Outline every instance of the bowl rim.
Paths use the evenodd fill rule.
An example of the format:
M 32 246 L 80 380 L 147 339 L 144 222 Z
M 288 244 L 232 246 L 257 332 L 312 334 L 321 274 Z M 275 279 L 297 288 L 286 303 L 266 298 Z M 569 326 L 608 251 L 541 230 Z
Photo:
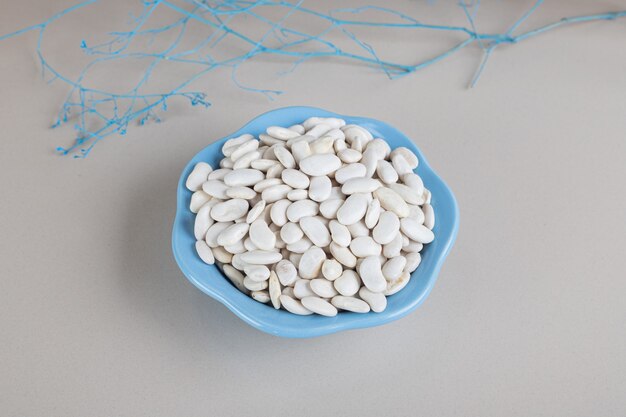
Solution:
M 290 106 L 271 110 L 257 116 L 233 133 L 211 143 L 195 154 L 183 169 L 177 186 L 177 208 L 173 223 L 172 240 L 172 248 L 175 260 L 183 274 L 191 283 L 203 292 L 221 303 L 242 320 L 257 329 L 276 336 L 299 338 L 312 337 L 334 333 L 339 331 L 377 326 L 402 318 L 420 306 L 431 292 L 443 264 L 457 237 L 459 224 L 459 208 L 452 191 L 436 172 L 432 169 L 423 154 L 411 139 L 389 124 L 372 118 L 343 115 L 315 107 L 305 106 Z M 436 234 L 442 248 L 433 254 L 434 260 L 431 265 L 421 292 L 395 310 L 386 310 L 380 313 L 367 313 L 363 314 L 343 312 L 332 318 L 315 315 L 309 316 L 299 316 L 263 305 L 242 293 L 231 284 L 219 288 L 198 277 L 194 268 L 189 263 L 189 255 L 198 259 L 194 248 L 182 243 L 190 233 L 194 243 L 193 230 L 186 227 L 184 217 L 190 214 L 187 202 L 192 192 L 185 187 L 186 178 L 195 164 L 202 160 L 200 156 L 215 147 L 221 150 L 221 144 L 229 139 L 254 130 L 252 126 L 265 119 L 287 115 L 299 114 L 293 123 L 298 123 L 309 117 L 340 117 L 351 123 L 370 124 L 391 132 L 401 142 L 418 156 L 420 164 L 417 169 L 422 177 L 427 173 L 430 181 L 428 188 L 432 191 L 433 181 L 439 183 L 437 198 L 448 205 L 446 209 L 451 211 L 451 224 L 446 225 L 446 234 Z M 258 306 L 268 307 L 267 315 L 257 316 L 253 311 Z M 211 267 L 228 282 L 228 280 L 216 265 L 203 265 L 208 268 L 205 272 L 210 273 Z M 284 315 L 275 317 L 270 311 Z M 296 319 L 289 319 L 283 314 L 287 314 Z M 287 321 L 299 324 L 295 325 L 284 323 Z M 268 122 L 264 126 L 273 125 Z M 412 275 L 419 271 L 419 267 Z

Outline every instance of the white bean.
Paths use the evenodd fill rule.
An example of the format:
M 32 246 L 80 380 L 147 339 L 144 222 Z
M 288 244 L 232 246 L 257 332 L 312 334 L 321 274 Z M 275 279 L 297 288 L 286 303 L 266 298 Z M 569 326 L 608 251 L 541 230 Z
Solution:
M 388 161 L 382 159 L 377 162 L 376 172 L 378 176 L 385 184 L 390 184 L 398 182 L 398 175 L 394 168 Z
M 388 282 L 383 295 L 388 296 L 395 294 L 404 288 L 409 282 L 411 277 L 408 272 L 403 272 L 398 279 Z
M 313 296 L 301 298 L 302 305 L 307 309 L 321 315 L 331 317 L 336 316 L 338 312 L 336 308 L 331 304 L 321 298 Z
M 318 202 L 322 202 L 328 199 L 330 195 L 332 187 L 331 180 L 326 176 L 316 176 L 310 179 L 309 194 L 309 198 L 314 201 Z
M 191 191 L 197 191 L 201 189 L 203 183 L 208 180 L 208 175 L 212 172 L 212 167 L 208 164 L 204 162 L 198 162 L 194 167 L 192 171 L 188 177 L 186 181 L 186 187 Z
M 333 259 L 328 259 L 323 262 L 322 269 L 322 275 L 329 281 L 333 281 L 340 277 L 343 271 L 341 264 L 337 260 Z
M 198 240 L 195 245 L 196 251 L 201 260 L 207 264 L 214 264 L 215 260 L 213 253 L 210 247 L 206 243 L 206 242 L 202 240 Z
M 344 247 L 348 247 L 352 239 L 350 232 L 346 226 L 342 224 L 335 220 L 331 220 L 329 223 L 329 228 L 331 233 L 331 237 L 333 241 L 338 245 Z
M 414 189 L 403 184 L 394 183 L 396 184 L 389 184 L 388 187 L 402 197 L 408 204 L 419 205 L 423 204 L 424 200 L 423 195 L 418 194 Z
M 358 237 L 352 240 L 349 246 L 350 250 L 356 257 L 361 258 L 361 257 L 378 256 L 382 251 L 382 246 L 368 236 L 361 236 L 363 237 Z
M 387 211 L 381 214 L 377 226 L 373 230 L 372 235 L 374 240 L 379 243 L 383 245 L 390 243 L 398 233 L 400 229 L 400 221 L 398 217 L 393 211 Z
M 357 222 L 364 217 L 368 206 L 368 201 L 366 195 L 361 193 L 356 193 L 349 196 L 337 212 L 337 220 L 344 225 L 349 225 Z
M 220 203 L 216 204 L 212 209 L 210 214 L 212 218 L 216 221 L 221 222 L 225 222 L 234 220 L 239 218 L 247 214 L 249 206 L 248 201 L 241 199 L 233 199 Z
M 203 205 L 210 201 L 211 197 L 210 195 L 201 190 L 200 190 L 193 193 L 191 197 L 190 204 L 190 212 L 197 213 Z
M 287 244 L 291 244 L 296 242 L 303 237 L 304 233 L 300 227 L 296 223 L 288 222 L 282 226 L 280 233 L 281 239 Z
M 309 177 L 300 171 L 295 169 L 285 169 L 281 174 L 282 181 L 286 184 L 290 186 L 295 189 L 305 189 L 309 187 L 310 182 Z
M 338 295 L 331 299 L 331 304 L 337 308 L 340 309 L 357 313 L 366 313 L 370 311 L 370 306 L 364 301 L 354 297 L 349 297 Z
M 264 179 L 264 175 L 262 171 L 250 168 L 242 168 L 240 169 L 235 169 L 224 176 L 224 184 L 229 187 L 244 186 L 252 186 Z
M 300 161 L 300 167 L 301 171 L 308 175 L 313 176 L 329 175 L 329 174 L 333 173 L 341 167 L 341 160 L 336 156 L 332 154 L 315 154 L 305 158 Z
M 337 212 L 344 203 L 344 199 L 329 199 L 319 204 L 319 211 L 325 218 L 330 219 L 335 219 L 337 215 Z
M 270 271 L 268 267 L 264 265 L 249 265 L 244 268 L 244 271 L 247 277 L 254 281 L 263 281 L 267 280 L 270 276 Z
M 407 261 L 404 256 L 397 256 L 390 259 L 383 265 L 382 270 L 383 275 L 387 280 L 392 281 L 398 279 L 403 271 L 406 265 Z
M 208 176 L 208 180 L 223 180 L 224 176 L 233 170 L 231 169 L 222 168 L 212 171 Z
M 332 282 L 325 279 L 317 278 L 311 280 L 309 285 L 311 290 L 317 295 L 323 298 L 331 298 L 338 294 L 338 293 L 334 287 Z
M 359 291 L 359 295 L 364 301 L 368 303 L 372 311 L 379 313 L 385 310 L 387 305 L 387 300 L 383 293 L 376 293 L 371 291 L 365 287 L 362 287 Z
M 203 240 L 210 226 L 214 225 L 214 220 L 210 216 L 210 212 L 212 207 L 211 200 L 202 206 L 198 212 L 195 219 L 194 226 L 194 235 L 197 240 Z
M 262 265 L 266 265 L 273 264 L 278 262 L 282 259 L 282 255 L 280 253 L 271 251 L 256 250 L 243 253 L 240 255 L 242 261 L 248 264 Z
M 246 187 L 233 187 L 227 189 L 226 193 L 229 198 L 238 198 L 243 199 L 250 200 L 256 197 L 257 193 L 253 189 Z
M 246 223 L 237 223 L 228 227 L 219 234 L 217 238 L 217 245 L 225 247 L 231 245 L 233 245 L 239 241 L 241 241 L 247 233 L 250 225 Z
M 300 134 L 290 129 L 277 126 L 271 126 L 266 129 L 266 133 L 274 138 L 282 140 L 286 140 L 300 136 Z
M 296 269 L 294 265 L 291 261 L 287 260 L 282 260 L 275 265 L 275 271 L 279 280 L 281 284 L 285 286 L 289 286 L 295 283 L 298 278 Z
M 434 228 L 435 222 L 435 214 L 433 208 L 430 204 L 427 203 L 422 206 L 424 217 L 424 226 L 431 230 Z
M 304 233 L 311 241 L 315 245 L 319 247 L 325 247 L 329 245 L 331 241 L 330 233 L 327 228 L 318 216 L 309 216 L 307 217 L 303 217 L 299 222 L 300 227 Z
M 278 184 L 280 185 L 275 185 L 268 188 L 262 191 L 262 199 L 268 203 L 272 203 L 282 199 L 286 199 L 287 195 L 292 189 L 291 187 L 285 184 Z
M 264 211 L 266 204 L 264 200 L 261 200 L 257 203 L 256 203 L 248 213 L 246 220 L 247 223 L 251 223 L 255 221 L 261 214 Z
M 370 229 L 374 228 L 378 222 L 381 214 L 381 209 L 380 202 L 376 197 L 369 203 L 365 218 L 365 225 Z
M 434 235 L 432 231 L 425 226 L 419 223 L 413 218 L 408 217 L 401 220 L 401 229 L 404 234 L 411 239 L 417 242 L 425 244 L 432 242 L 434 239 Z
M 348 268 L 355 268 L 357 260 L 355 255 L 346 247 L 339 246 L 335 242 L 331 242 L 330 247 L 330 251 L 333 257 L 339 262 L 343 265 Z
M 269 279 L 269 293 L 272 304 L 275 309 L 280 309 L 281 305 L 280 300 L 281 293 L 281 289 L 279 281 L 277 276 L 275 272 L 271 271 Z
M 300 302 L 289 296 L 284 294 L 279 297 L 282 306 L 288 311 L 293 314 L 302 315 L 309 315 L 313 314 L 313 312 L 304 307 Z
M 272 250 L 276 245 L 276 238 L 274 234 L 270 229 L 264 219 L 257 219 L 250 225 L 249 232 L 250 238 L 254 244 L 256 246 L 260 249 L 265 250 Z
M 358 276 L 355 271 L 351 270 L 345 270 L 339 278 L 334 281 L 334 286 L 338 293 L 344 296 L 353 296 L 359 291 L 361 282 Z
M 267 291 L 261 290 L 263 291 L 255 291 L 251 292 L 251 297 L 255 300 L 259 302 L 264 304 L 269 302 L 270 301 L 270 297 L 268 291 Z
M 310 200 L 301 200 L 291 203 L 288 207 L 286 213 L 287 219 L 292 222 L 297 223 L 301 218 L 309 216 L 314 216 L 318 214 L 319 207 L 318 203 Z
M 255 139 L 250 139 L 237 147 L 231 154 L 229 158 L 234 162 L 235 161 L 242 156 L 247 153 L 256 150 L 259 146 L 259 141 Z
M 365 177 L 366 173 L 366 168 L 363 164 L 359 163 L 354 163 L 345 166 L 337 170 L 335 174 L 335 179 L 339 184 L 343 184 L 347 181 L 353 178 L 358 178 Z
M 398 147 L 391 152 L 390 156 L 392 159 L 394 155 L 398 154 L 402 155 L 405 160 L 409 166 L 411 170 L 417 168 L 419 161 L 416 155 L 409 149 L 405 147 Z
M 386 210 L 393 211 L 398 217 L 403 218 L 408 216 L 410 212 L 409 208 L 404 199 L 400 196 L 394 191 L 388 188 L 384 187 L 380 187 L 373 193 L 376 198 L 380 201 L 382 207 Z
M 312 246 L 304 252 L 299 264 L 298 269 L 300 277 L 307 279 L 316 278 L 320 273 L 323 262 L 326 258 L 324 251 L 318 247 Z
M 378 256 L 368 256 L 359 264 L 358 271 L 361 279 L 366 287 L 373 292 L 383 292 L 387 287 L 387 283 L 382 273 L 380 260 Z

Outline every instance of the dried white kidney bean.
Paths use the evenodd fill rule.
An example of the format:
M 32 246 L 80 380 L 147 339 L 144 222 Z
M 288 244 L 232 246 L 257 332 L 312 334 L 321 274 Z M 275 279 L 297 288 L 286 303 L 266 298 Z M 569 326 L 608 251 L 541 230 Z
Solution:
M 212 172 L 212 167 L 208 164 L 204 162 L 198 162 L 194 167 L 192 171 L 188 177 L 186 181 L 186 187 L 191 191 L 197 191 L 201 189 L 203 183 L 208 180 L 208 175 Z
M 210 226 L 214 225 L 214 220 L 210 216 L 210 211 L 212 208 L 211 202 L 208 202 L 199 210 L 196 216 L 194 227 L 194 233 L 196 240 L 203 240 Z
M 297 276 L 297 272 L 295 267 L 292 262 L 286 260 L 282 260 L 277 263 L 274 269 L 281 284 L 285 286 L 289 286 L 296 282 Z
M 270 301 L 270 297 L 268 292 L 266 291 L 254 291 L 251 293 L 251 297 L 257 301 L 261 303 L 266 303 Z
M 301 228 L 296 223 L 288 222 L 282 226 L 280 233 L 281 239 L 287 244 L 291 244 L 296 242 L 302 238 L 304 234 Z
M 216 204 L 212 209 L 210 214 L 212 218 L 216 221 L 221 222 L 231 221 L 239 218 L 247 214 L 249 206 L 248 201 L 241 199 L 233 199 L 220 203 Z
M 301 315 L 309 315 L 313 314 L 313 312 L 304 307 L 300 302 L 289 296 L 284 294 L 279 297 L 282 306 L 288 311 L 294 314 Z
M 329 245 L 331 241 L 330 233 L 324 224 L 319 217 L 313 216 L 302 218 L 299 223 L 300 227 L 304 233 L 309 239 L 315 245 L 319 247 L 325 247 Z
M 311 290 L 310 284 L 310 281 L 306 279 L 299 279 L 295 282 L 294 289 L 294 294 L 298 299 L 302 299 L 303 297 L 312 296 L 316 294 Z
M 358 276 L 354 270 L 345 270 L 342 274 L 338 279 L 334 281 L 334 286 L 337 291 L 342 295 L 347 296 L 351 296 L 356 294 L 359 290 L 361 282 Z
M 378 222 L 381 214 L 381 210 L 380 201 L 375 198 L 369 203 L 365 218 L 365 225 L 370 229 L 374 228 Z
M 388 282 L 386 290 L 384 291 L 384 295 L 388 296 L 396 293 L 403 289 L 410 281 L 410 274 L 405 271 L 400 276 L 398 279 Z
M 417 157 L 412 151 L 405 147 L 398 147 L 391 152 L 390 156 L 392 159 L 395 154 L 403 155 L 402 156 L 408 164 L 411 170 L 417 168 L 419 162 Z
M 322 275 L 329 281 L 333 281 L 340 277 L 343 271 L 341 264 L 337 260 L 333 259 L 328 259 L 323 262 L 322 269 Z
M 247 277 L 254 281 L 264 281 L 268 279 L 270 275 L 270 271 L 268 267 L 264 265 L 252 265 L 244 267 L 244 271 Z
M 372 311 L 377 312 L 381 312 L 385 310 L 387 305 L 387 300 L 383 293 L 375 293 L 371 291 L 365 287 L 362 287 L 359 291 L 359 295 L 361 299 L 368 303 Z
M 431 202 L 431 194 L 415 171 L 420 161 L 409 148 L 400 147 L 392 150 L 384 139 L 376 138 L 365 128 L 337 118 L 312 117 L 301 123 L 290 126 L 269 126 L 259 140 L 248 134 L 227 140 L 222 147 L 223 158 L 215 171 L 207 162 L 197 162 L 184 184 L 191 192 L 190 211 L 197 213 L 193 227 L 197 255 L 205 263 L 217 265 L 237 288 L 257 301 L 294 314 L 309 315 L 314 313 L 332 317 L 342 311 L 361 313 L 385 311 L 387 297 L 401 290 L 410 282 L 410 274 L 420 266 L 422 248 L 434 239 L 435 214 Z
M 340 159 L 336 155 L 330 154 L 315 154 L 305 158 L 300 161 L 300 169 L 306 174 L 312 176 L 328 175 L 334 172 L 341 167 L 342 163 Z
M 190 204 L 190 209 L 193 213 L 197 213 L 203 205 L 207 203 L 211 198 L 211 196 L 201 190 L 200 190 L 193 193 L 191 197 Z
M 380 244 L 387 244 L 391 242 L 398 233 L 400 229 L 400 221 L 397 215 L 391 211 L 387 211 L 381 214 L 377 225 L 373 230 L 373 237 L 376 242 Z
M 383 275 L 386 279 L 390 281 L 398 279 L 406 266 L 407 260 L 404 256 L 397 256 L 388 260 L 383 266 L 382 271 Z
M 334 287 L 332 282 L 325 279 L 321 279 L 317 278 L 318 279 L 312 279 L 309 284 L 312 291 L 317 295 L 323 298 L 331 298 L 338 294 Z
M 265 208 L 266 204 L 264 200 L 261 200 L 257 203 L 256 203 L 248 213 L 246 220 L 247 223 L 251 223 L 253 222 L 258 218 Z
M 410 212 L 409 208 L 405 201 L 394 191 L 388 188 L 384 187 L 380 187 L 374 192 L 374 196 L 380 201 L 382 207 L 386 210 L 392 211 L 398 215 L 398 217 L 403 218 L 408 216 Z
M 404 234 L 411 239 L 424 244 L 431 243 L 434 239 L 434 235 L 432 231 L 425 226 L 419 223 L 413 218 L 408 217 L 401 220 L 401 229 Z
M 225 247 L 231 245 L 233 245 L 239 241 L 241 241 L 247 233 L 250 225 L 246 223 L 238 223 L 230 226 L 220 233 L 217 238 L 217 244 Z
M 368 200 L 366 195 L 361 193 L 357 193 L 349 196 L 337 212 L 337 219 L 341 224 L 350 225 L 355 223 L 365 216 L 368 205 Z
M 276 238 L 274 234 L 270 229 L 267 224 L 263 219 L 256 219 L 250 226 L 249 232 L 250 234 L 250 238 L 256 247 L 263 250 L 271 250 L 275 247 L 276 243 Z
M 310 181 L 308 176 L 304 174 L 300 171 L 295 169 L 285 169 L 281 174 L 282 179 L 284 183 L 290 186 L 295 189 L 305 189 L 309 187 Z
M 332 298 L 331 303 L 336 307 L 343 310 L 348 311 L 359 313 L 366 313 L 370 311 L 370 306 L 364 301 L 360 299 L 353 297 L 349 297 L 338 295 Z
M 431 230 L 434 228 L 435 222 L 435 216 L 433 208 L 430 204 L 427 203 L 422 206 L 422 208 L 424 216 L 424 226 Z
M 280 200 L 274 203 L 271 208 L 270 213 L 270 217 L 272 222 L 278 226 L 282 226 L 287 223 L 287 210 L 291 203 L 289 200 L 285 199 L 284 200 Z
M 275 272 L 271 271 L 269 279 L 269 293 L 271 302 L 275 309 L 279 309 L 281 305 L 280 300 L 281 293 L 281 289 L 279 281 L 277 276 Z
M 411 273 L 417 269 L 417 268 L 421 262 L 421 257 L 420 253 L 417 252 L 406 254 L 406 258 L 407 262 L 405 266 L 405 270 Z
M 310 182 L 309 193 L 309 198 L 314 201 L 318 202 L 322 202 L 326 200 L 330 197 L 332 187 L 331 180 L 326 176 L 318 176 L 312 178 Z
M 323 202 L 319 205 L 319 211 L 324 217 L 328 219 L 332 219 L 336 218 L 337 212 L 344 202 L 344 200 L 340 199 L 330 199 Z
M 382 273 L 380 259 L 376 256 L 368 256 L 359 265 L 358 271 L 362 281 L 369 290 L 373 292 L 383 292 L 386 288 L 386 281 Z
M 321 298 L 314 296 L 309 296 L 301 299 L 302 305 L 309 310 L 315 313 L 326 316 L 331 317 L 335 316 L 338 312 L 336 308 L 331 304 Z
M 348 247 L 352 239 L 350 233 L 350 232 L 346 226 L 340 223 L 335 220 L 331 220 L 329 223 L 329 228 L 331 233 L 331 237 L 333 241 L 339 246 Z
M 198 240 L 195 245 L 198 254 L 202 261 L 208 264 L 214 264 L 215 260 L 213 253 L 210 247 L 206 243 L 206 242 L 202 240 Z
M 218 222 L 210 226 L 205 235 L 205 241 L 209 247 L 214 248 L 218 246 L 217 240 L 220 233 L 233 224 L 232 222 Z
M 323 262 L 326 258 L 324 251 L 318 247 L 314 246 L 305 251 L 301 259 L 298 267 L 300 274 L 301 278 L 313 278 L 317 277 L 320 273 Z
M 292 222 L 298 222 L 301 218 L 310 216 L 314 216 L 318 214 L 319 207 L 318 203 L 310 200 L 301 200 L 291 203 L 287 209 L 286 214 L 288 220 Z

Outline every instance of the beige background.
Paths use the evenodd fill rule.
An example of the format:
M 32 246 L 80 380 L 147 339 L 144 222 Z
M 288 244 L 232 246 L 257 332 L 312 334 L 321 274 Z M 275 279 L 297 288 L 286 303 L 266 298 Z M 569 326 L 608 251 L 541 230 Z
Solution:
M 495 53 L 477 89 L 464 88 L 480 56 L 474 47 L 422 72 L 393 82 L 367 68 L 349 64 L 313 62 L 282 78 L 270 71 L 258 74 L 260 85 L 287 91 L 275 101 L 233 89 L 227 82 L 205 81 L 215 106 L 207 111 L 175 105 L 164 123 L 131 130 L 127 136 L 104 141 L 88 159 L 78 161 L 53 155 L 54 146 L 68 143 L 72 131 L 47 129 L 66 89 L 60 84 L 45 85 L 34 54 L 35 34 L 0 43 L 0 127 L 0 205 L 2 217 L 0 224 L 0 415 L 5 416 L 356 416 L 626 416 L 626 219 L 626 47 L 626 20 L 567 28 Z M 462 214 L 459 238 L 428 301 L 413 314 L 389 325 L 309 340 L 285 340 L 257 332 L 188 283 L 176 266 L 169 248 L 177 179 L 187 160 L 206 144 L 233 131 L 255 115 L 275 107 L 300 104 L 318 106 L 338 112 L 375 117 L 394 125 L 412 137 L 456 194 Z M 1 33 L 38 22 L 71 1 L 16 1 L 0 0 Z M 545 6 L 545 21 L 573 14 L 626 8 L 624 1 L 573 2 L 553 1 Z M 63 28 L 62 35 L 101 26 L 123 2 L 111 2 L 106 12 Z M 484 14 L 501 31 L 523 7 L 506 16 L 498 4 Z M 57 65 L 73 69 L 70 59 Z

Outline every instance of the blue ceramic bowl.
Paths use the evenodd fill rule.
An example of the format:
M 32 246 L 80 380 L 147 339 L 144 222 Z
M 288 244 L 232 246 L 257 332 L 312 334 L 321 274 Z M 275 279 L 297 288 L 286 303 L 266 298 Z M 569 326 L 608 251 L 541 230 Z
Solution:
M 244 321 L 259 330 L 282 337 L 313 337 L 345 330 L 381 325 L 399 319 L 417 308 L 426 298 L 433 287 L 440 269 L 457 235 L 459 219 L 458 207 L 452 192 L 430 167 L 422 154 L 406 136 L 388 124 L 369 118 L 346 116 L 311 107 L 289 107 L 270 111 L 255 118 L 236 132 L 206 147 L 193 157 L 184 169 L 179 181 L 177 193 L 177 211 L 173 227 L 172 243 L 174 256 L 181 270 L 190 281 L 202 291 L 223 304 Z M 368 129 L 376 137 L 383 137 L 394 148 L 402 146 L 409 148 L 418 156 L 420 162 L 416 171 L 432 194 L 432 205 L 436 214 L 435 240 L 423 248 L 421 265 L 413 272 L 409 284 L 400 292 L 388 298 L 388 306 L 384 312 L 363 314 L 343 312 L 332 318 L 316 315 L 298 316 L 255 301 L 237 290 L 215 265 L 208 265 L 202 262 L 195 252 L 194 223 L 195 216 L 189 209 L 191 193 L 185 186 L 185 180 L 197 162 L 204 161 L 216 168 L 221 157 L 222 144 L 228 139 L 248 132 L 258 137 L 270 125 L 289 126 L 300 122 L 312 116 L 344 118 L 348 124 L 358 124 Z

